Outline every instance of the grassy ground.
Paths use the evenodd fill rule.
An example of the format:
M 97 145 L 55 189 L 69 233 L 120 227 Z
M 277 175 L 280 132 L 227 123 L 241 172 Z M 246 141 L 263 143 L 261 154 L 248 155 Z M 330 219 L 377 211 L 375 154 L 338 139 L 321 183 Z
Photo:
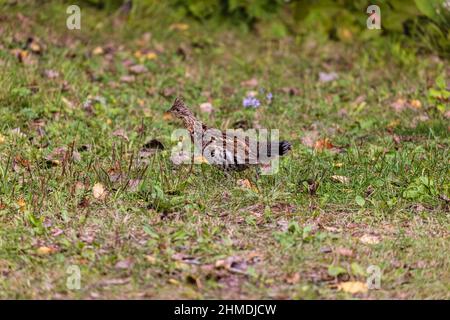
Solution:
M 450 298 L 449 221 L 449 123 L 444 110 L 448 62 L 428 53 L 419 52 L 400 40 L 375 37 L 372 42 L 344 44 L 312 38 L 273 40 L 234 30 L 213 30 L 202 24 L 173 25 L 161 19 L 137 20 L 125 25 L 120 16 L 110 17 L 90 8 L 82 9 L 82 31 L 70 31 L 65 28 L 65 6 L 48 5 L 37 10 L 16 7 L 3 10 L 0 16 L 0 287 L 0 298 L 257 298 L 298 299 L 325 298 Z M 207 165 L 197 166 L 189 177 L 186 168 L 172 165 L 169 158 L 173 143 L 169 136 L 181 124 L 163 115 L 177 94 L 181 95 L 204 122 L 221 129 L 242 126 L 280 129 L 280 137 L 294 143 L 292 153 L 281 161 L 279 174 L 256 179 L 252 171 L 229 177 Z M 270 105 L 259 92 L 262 105 L 256 109 L 243 109 L 242 100 L 250 90 L 274 93 Z M 378 266 L 382 273 L 380 290 L 365 290 L 370 265 Z M 75 291 L 67 287 L 73 276 L 71 265 L 81 268 L 81 288 Z M 336 73 L 339 78 L 328 82 L 319 81 L 319 72 Z M 210 101 L 214 107 L 213 113 L 202 112 L 199 104 Z M 166 147 L 162 151 L 145 144 L 155 138 Z M 252 187 L 241 184 L 247 178 Z

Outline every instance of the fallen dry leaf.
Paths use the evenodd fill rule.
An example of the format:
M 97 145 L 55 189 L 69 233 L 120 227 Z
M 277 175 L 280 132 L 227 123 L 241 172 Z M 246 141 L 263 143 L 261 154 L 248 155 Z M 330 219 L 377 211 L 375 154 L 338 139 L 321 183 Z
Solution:
M 286 278 L 286 282 L 289 284 L 295 284 L 299 283 L 300 279 L 300 274 L 301 273 L 297 272 L 293 274 L 292 274 L 287 277 Z
M 339 182 L 344 184 L 348 184 L 350 180 L 349 179 L 348 177 L 344 176 L 336 175 L 334 175 L 331 177 L 333 181 Z
M 99 46 L 97 47 L 92 50 L 92 54 L 95 55 L 102 55 L 104 52 L 103 48 Z
M 50 70 L 45 70 L 44 72 L 44 76 L 49 79 L 53 79 L 59 77 L 59 72 L 54 70 L 48 69 Z
M 254 191 L 257 192 L 257 188 L 253 185 L 252 184 L 248 179 L 238 179 L 237 181 L 237 185 L 242 188 L 249 189 Z
M 37 252 L 38 255 L 48 255 L 53 253 L 56 252 L 56 249 L 49 247 L 41 246 L 43 247 L 39 247 L 36 252 Z
M 175 285 L 179 285 L 180 283 L 178 280 L 171 278 L 168 280 L 169 283 Z
M 310 148 L 314 148 L 315 146 L 315 144 L 319 137 L 319 132 L 317 131 L 307 131 L 301 139 L 302 144 Z
M 151 51 L 146 53 L 141 51 L 142 50 L 139 50 L 134 53 L 135 56 L 137 58 L 141 61 L 148 60 L 153 60 L 157 59 L 157 55 L 155 52 Z
M 365 244 L 376 244 L 380 243 L 380 238 L 378 236 L 367 234 L 365 234 L 359 238 L 359 241 Z
M 211 103 L 207 102 L 200 104 L 200 110 L 205 113 L 211 113 L 213 111 L 213 107 Z
M 26 203 L 24 199 L 23 198 L 19 198 L 17 202 L 17 204 L 19 207 L 19 211 L 24 212 L 26 209 Z
M 133 267 L 134 263 L 131 259 L 124 259 L 126 260 L 121 260 L 116 263 L 115 266 L 116 269 L 129 269 Z
M 241 85 L 245 87 L 249 87 L 252 88 L 257 87 L 259 82 L 258 81 L 256 78 L 254 78 L 244 81 L 241 82 Z
M 105 190 L 103 185 L 100 183 L 96 183 L 93 187 L 92 189 L 94 198 L 97 199 L 101 200 L 105 199 L 105 198 L 107 194 L 106 190 Z
M 154 256 L 150 255 L 146 255 L 145 257 L 147 262 L 151 264 L 155 264 L 157 261 L 157 260 Z
M 115 130 L 112 134 L 114 136 L 119 137 L 123 139 L 128 142 L 129 140 L 129 139 L 124 129 L 119 129 Z
M 121 77 L 120 76 L 120 81 L 126 83 L 131 83 L 135 81 L 136 80 L 135 76 L 131 75 L 125 75 Z
M 404 99 L 400 98 L 395 101 L 396 102 L 391 103 L 391 107 L 396 111 L 399 112 L 406 108 L 407 101 Z
M 327 73 L 325 72 L 320 72 L 319 75 L 319 81 L 323 83 L 330 82 L 336 80 L 338 78 L 338 74 L 334 72 Z
M 347 282 L 342 282 L 338 284 L 338 290 L 353 294 L 360 293 L 366 293 L 368 290 L 367 284 L 362 282 L 356 281 L 349 281 Z
M 332 149 L 334 146 L 331 142 L 329 138 L 323 138 L 325 139 L 320 139 L 316 141 L 314 145 L 314 149 L 318 151 L 322 151 L 325 149 Z
M 133 74 L 140 74 L 148 72 L 148 70 L 144 65 L 138 64 L 139 65 L 134 65 L 129 68 L 129 71 Z
M 335 251 L 338 255 L 350 257 L 353 256 L 353 250 L 346 248 L 340 247 L 335 250 Z
M 0 144 L 3 144 L 6 140 L 6 139 L 1 133 L 0 135 Z
M 410 102 L 410 106 L 415 109 L 420 109 L 422 106 L 421 102 L 418 100 L 411 100 Z
M 169 28 L 170 30 L 185 31 L 189 29 L 189 25 L 184 23 L 175 23 L 171 25 L 170 26 Z

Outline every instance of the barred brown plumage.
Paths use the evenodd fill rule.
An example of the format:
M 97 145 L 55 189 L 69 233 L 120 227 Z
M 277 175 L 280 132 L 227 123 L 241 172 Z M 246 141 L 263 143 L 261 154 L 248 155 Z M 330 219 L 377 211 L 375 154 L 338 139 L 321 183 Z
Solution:
M 245 132 L 241 130 L 230 130 L 222 131 L 210 128 L 195 117 L 195 115 L 189 110 L 180 97 L 177 97 L 172 106 L 168 111 L 175 117 L 182 120 L 184 127 L 189 133 L 191 140 L 208 162 L 209 163 L 220 167 L 226 170 L 244 170 L 251 166 L 264 165 L 269 165 L 271 161 L 288 153 L 291 148 L 291 144 L 287 141 L 268 140 L 267 131 L 260 130 L 258 138 L 256 131 L 252 130 Z

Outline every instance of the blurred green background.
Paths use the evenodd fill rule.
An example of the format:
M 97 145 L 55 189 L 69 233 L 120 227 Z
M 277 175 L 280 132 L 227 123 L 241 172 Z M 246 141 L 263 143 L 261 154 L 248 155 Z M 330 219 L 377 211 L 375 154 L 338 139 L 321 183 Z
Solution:
M 114 12 L 126 10 L 130 13 L 129 18 L 131 22 L 137 18 L 164 17 L 171 21 L 178 21 L 182 19 L 194 19 L 199 21 L 209 28 L 229 27 L 242 29 L 242 31 L 257 32 L 267 38 L 280 38 L 293 34 L 299 42 L 306 37 L 312 35 L 317 38 L 347 42 L 358 40 L 369 40 L 380 35 L 395 36 L 409 38 L 421 49 L 434 51 L 443 56 L 450 56 L 450 0 L 388 0 L 384 1 L 348 0 L 191 0 L 169 0 L 165 1 L 151 0 L 85 0 L 84 2 L 103 10 Z M 365 23 L 369 16 L 366 12 L 368 5 L 378 5 L 381 10 L 381 31 L 368 30 Z

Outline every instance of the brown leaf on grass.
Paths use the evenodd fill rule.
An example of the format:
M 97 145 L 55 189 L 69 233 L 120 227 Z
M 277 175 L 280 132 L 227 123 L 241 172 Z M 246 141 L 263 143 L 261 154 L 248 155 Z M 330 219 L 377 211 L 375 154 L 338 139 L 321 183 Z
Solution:
M 315 146 L 316 141 L 319 139 L 319 132 L 314 130 L 315 131 L 309 131 L 305 132 L 303 137 L 301 139 L 302 144 L 310 148 L 314 148 Z
M 391 103 L 391 106 L 395 111 L 399 112 L 405 109 L 406 107 L 407 101 L 404 99 L 400 98 L 395 101 L 396 102 Z
M 70 157 L 70 151 L 67 147 L 63 146 L 62 147 L 58 147 L 54 149 L 51 153 L 44 157 L 44 159 L 51 163 L 51 164 L 58 165 L 69 158 L 70 158 L 71 161 L 77 162 L 81 161 L 81 157 L 80 153 L 76 150 L 72 150 L 72 154 Z
M 203 103 L 201 103 L 200 106 L 200 110 L 205 113 L 211 113 L 213 111 L 213 107 L 211 103 L 207 102 Z
M 51 247 L 42 246 L 37 249 L 36 252 L 39 255 L 48 255 L 56 252 L 56 249 Z
M 421 109 L 422 107 L 422 103 L 418 100 L 414 99 L 410 101 L 410 106 L 414 109 Z
M 146 255 L 145 257 L 146 261 L 150 264 L 155 264 L 157 262 L 157 258 L 153 257 L 155 256 L 150 255 Z
M 1 133 L 0 135 L 0 145 L 4 143 L 5 143 L 6 140 L 5 135 L 4 137 Z
M 257 79 L 255 78 L 254 78 L 244 81 L 241 82 L 241 86 L 252 88 L 257 87 L 259 83 Z
M 163 97 L 169 98 L 175 95 L 177 91 L 177 89 L 173 87 L 166 87 L 168 88 L 164 88 L 160 93 Z
M 124 129 L 119 129 L 115 130 L 112 134 L 114 136 L 119 137 L 126 141 L 127 142 L 129 142 L 129 139 Z
M 44 71 L 44 76 L 49 79 L 54 79 L 59 77 L 59 72 L 51 69 L 50 69 Z
M 136 79 L 135 76 L 131 75 L 125 75 L 120 77 L 120 81 L 126 83 L 130 83 L 135 82 Z
M 95 55 L 100 55 L 104 54 L 104 49 L 102 47 L 98 46 L 92 50 L 92 54 Z
M 0 210 L 2 210 L 6 208 L 6 204 L 4 204 L 0 199 Z
M 144 73 L 148 72 L 148 70 L 144 65 L 138 64 L 136 65 L 134 65 L 129 68 L 130 73 L 135 74 L 135 75 Z
M 337 247 L 339 248 L 336 248 L 335 252 L 339 255 L 348 257 L 352 257 L 353 255 L 353 250 L 347 248 L 341 247 Z
M 141 61 L 150 60 L 154 60 L 158 57 L 156 52 L 152 51 L 143 51 L 139 50 L 134 53 L 134 56 Z
M 257 188 L 247 179 L 238 179 L 237 181 L 237 185 L 242 188 L 247 189 L 253 190 L 253 191 L 257 192 Z
M 104 187 L 101 183 L 97 183 L 93 186 L 92 190 L 94 198 L 99 200 L 103 200 L 106 198 L 107 192 Z
M 359 238 L 359 241 L 365 244 L 367 244 L 371 245 L 380 243 L 381 240 L 379 236 L 369 234 L 365 234 Z
M 330 178 L 333 180 L 337 182 L 344 183 L 342 184 L 347 184 L 351 181 L 350 180 L 348 177 L 344 176 L 336 175 L 334 175 Z
M 289 284 L 296 284 L 300 282 L 300 273 L 298 272 L 296 272 L 286 277 L 285 281 Z
M 400 112 L 406 109 L 407 108 L 415 110 L 418 110 L 422 108 L 422 104 L 420 100 L 414 99 L 413 99 L 409 101 L 405 99 L 401 98 L 400 98 L 395 101 L 391 103 L 391 107 L 397 112 Z
M 361 282 L 357 281 L 346 281 L 348 282 L 343 282 L 339 283 L 337 287 L 339 291 L 342 291 L 353 294 L 362 293 L 366 293 L 368 292 L 368 288 L 366 283 Z
M 328 73 L 326 72 L 319 72 L 319 81 L 323 83 L 325 83 L 330 82 L 335 80 L 339 77 L 337 73 L 333 72 Z
M 126 260 L 121 260 L 116 263 L 115 266 L 116 269 L 131 269 L 133 267 L 134 263 L 132 259 L 124 259 Z
M 325 149 L 331 149 L 335 147 L 331 142 L 329 138 L 323 138 L 325 139 L 320 139 L 315 142 L 314 147 L 315 150 L 321 152 L 319 151 L 323 151 Z

